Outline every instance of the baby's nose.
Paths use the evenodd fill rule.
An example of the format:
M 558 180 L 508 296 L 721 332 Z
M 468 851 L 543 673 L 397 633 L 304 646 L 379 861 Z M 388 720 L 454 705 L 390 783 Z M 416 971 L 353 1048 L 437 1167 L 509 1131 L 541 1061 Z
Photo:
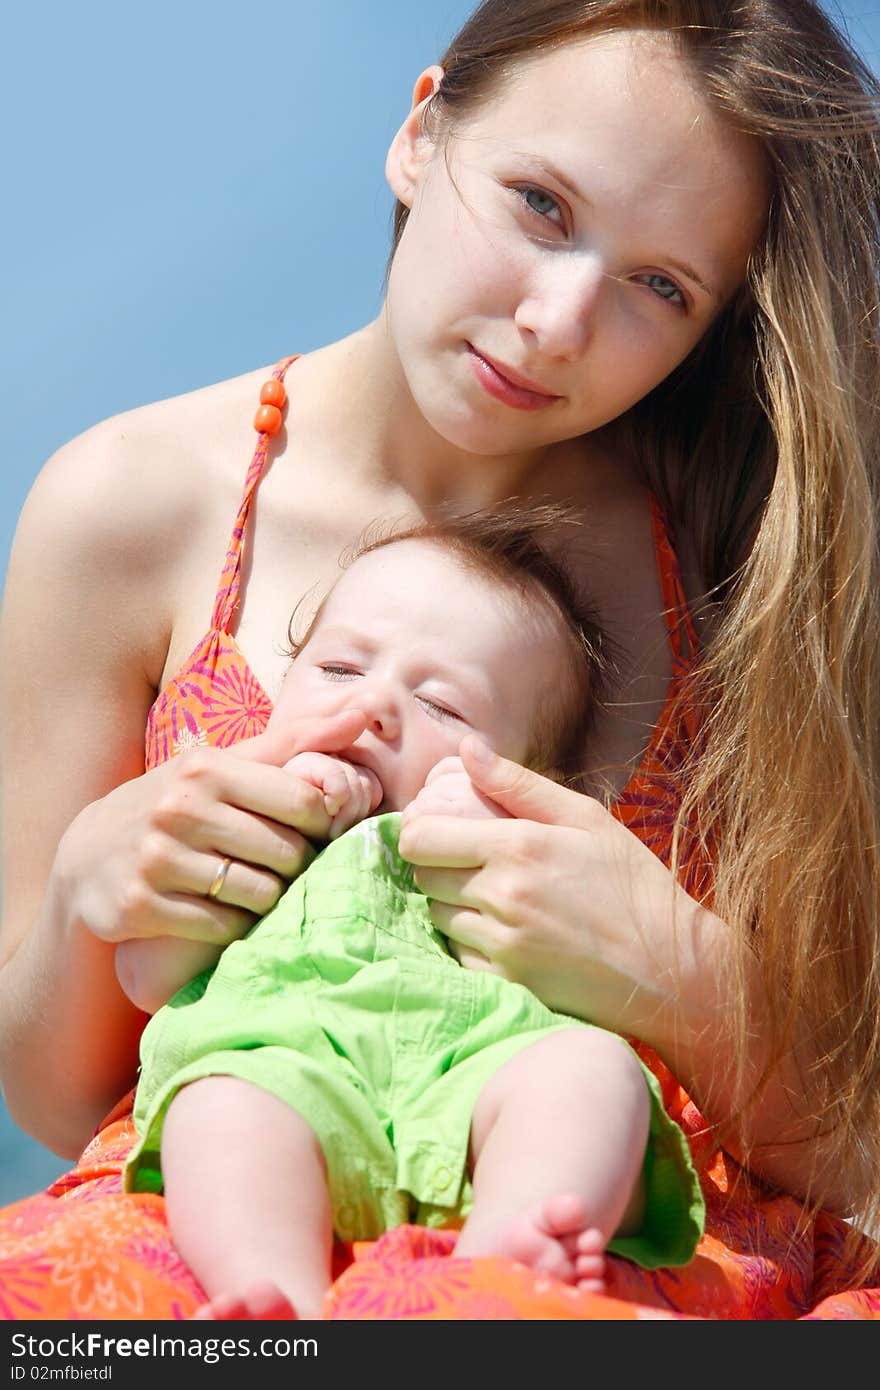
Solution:
M 367 731 L 384 740 L 389 741 L 397 738 L 400 731 L 400 716 L 399 705 L 392 691 L 386 686 L 374 684 L 366 691 L 361 691 L 358 703 L 363 709 L 367 722 Z

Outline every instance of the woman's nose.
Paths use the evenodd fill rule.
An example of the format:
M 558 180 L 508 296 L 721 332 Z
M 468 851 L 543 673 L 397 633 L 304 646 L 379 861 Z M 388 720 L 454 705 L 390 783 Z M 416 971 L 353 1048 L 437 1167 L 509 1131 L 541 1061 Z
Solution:
M 599 256 L 589 255 L 576 261 L 565 256 L 548 257 L 542 265 L 536 268 L 535 275 L 514 316 L 516 325 L 522 332 L 532 335 L 536 341 L 536 349 L 547 357 L 576 360 L 583 354 L 594 331 L 605 276 Z

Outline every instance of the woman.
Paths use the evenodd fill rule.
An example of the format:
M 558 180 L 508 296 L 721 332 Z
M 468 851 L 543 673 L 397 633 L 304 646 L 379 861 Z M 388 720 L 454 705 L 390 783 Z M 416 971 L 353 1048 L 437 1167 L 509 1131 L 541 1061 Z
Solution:
M 386 171 L 400 209 L 383 313 L 356 335 L 275 371 L 267 408 L 218 593 L 214 592 L 262 372 L 107 423 L 66 447 L 43 471 L 22 517 L 6 596 L 3 666 L 29 701 L 6 699 L 2 1080 L 14 1117 L 58 1152 L 73 1154 L 133 1078 L 142 1019 L 116 987 L 114 943 L 168 953 L 182 938 L 226 944 L 272 904 L 323 829 L 316 797 L 279 767 L 300 746 L 344 747 L 352 732 L 343 722 L 260 735 L 280 679 L 287 596 L 324 582 L 366 518 L 490 506 L 512 495 L 564 499 L 584 513 L 583 541 L 561 538 L 569 565 L 593 595 L 619 651 L 619 681 L 590 752 L 611 807 L 496 760 L 469 768 L 475 784 L 512 814 L 486 827 L 424 818 L 409 825 L 402 846 L 462 962 L 520 979 L 547 1003 L 641 1039 L 702 1162 L 716 1269 L 676 1291 L 619 1265 L 613 1287 L 633 1312 L 647 1304 L 719 1316 L 798 1316 L 826 1287 L 802 1274 L 820 1239 L 837 1253 L 846 1228 L 823 1215 L 803 1234 L 810 1210 L 868 1211 L 880 1162 L 876 753 L 877 513 L 877 107 L 869 78 L 809 0 L 614 0 L 546 5 L 487 2 L 415 88 L 412 111 L 392 143 Z M 84 1313 L 52 1277 L 52 1242 L 98 1245 L 117 1264 L 126 1238 L 155 1252 L 126 1265 L 133 1298 L 148 1317 L 193 1307 L 199 1294 L 182 1270 L 161 1267 L 161 1211 L 119 1196 L 116 1166 L 131 1139 L 120 1112 L 63 1200 L 29 1206 L 32 1244 L 7 1247 L 50 1270 L 33 1302 L 52 1317 Z M 344 1274 L 327 1312 L 352 1317 L 374 1296 L 380 1260 Z M 492 1262 L 453 1308 L 488 1295 L 499 1316 L 513 1276 Z M 414 1249 L 437 1253 L 404 1229 L 385 1238 L 409 1286 Z M 871 1250 L 826 1277 L 834 1292 L 866 1271 Z M 761 1191 L 761 1179 L 804 1200 Z

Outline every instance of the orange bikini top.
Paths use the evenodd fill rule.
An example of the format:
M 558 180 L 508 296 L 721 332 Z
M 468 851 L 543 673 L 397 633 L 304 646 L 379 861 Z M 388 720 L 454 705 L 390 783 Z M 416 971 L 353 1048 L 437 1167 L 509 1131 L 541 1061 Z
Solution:
M 151 707 L 145 729 L 147 770 L 199 744 L 226 747 L 264 731 L 272 708 L 271 701 L 240 650 L 230 628 L 240 595 L 243 540 L 249 511 L 266 464 L 271 425 L 263 405 L 257 417 L 258 441 L 247 474 L 218 586 L 210 627 L 178 672 L 169 679 Z M 614 804 L 613 813 L 664 861 L 668 863 L 679 796 L 675 775 L 694 742 L 699 724 L 687 698 L 686 679 L 693 669 L 698 651 L 696 632 L 684 593 L 679 564 L 672 544 L 669 523 L 659 503 L 652 496 L 650 505 L 655 552 L 673 669 L 664 706 L 640 765 Z M 683 864 L 680 876 L 683 886 L 695 896 L 703 896 L 705 866 Z M 296 356 L 283 359 L 273 370 L 272 379 L 283 385 L 285 374 Z M 276 394 L 283 403 L 283 389 Z

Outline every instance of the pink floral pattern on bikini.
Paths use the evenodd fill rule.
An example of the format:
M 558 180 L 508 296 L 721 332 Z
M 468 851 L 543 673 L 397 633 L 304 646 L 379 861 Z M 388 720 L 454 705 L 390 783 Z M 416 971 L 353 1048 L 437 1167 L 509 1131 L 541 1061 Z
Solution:
M 150 710 L 145 734 L 145 761 L 148 768 L 156 766 L 174 756 L 199 746 L 228 747 L 264 731 L 272 708 L 269 698 L 241 655 L 234 638 L 219 630 L 208 633 L 195 649 L 183 671 L 169 681 Z

